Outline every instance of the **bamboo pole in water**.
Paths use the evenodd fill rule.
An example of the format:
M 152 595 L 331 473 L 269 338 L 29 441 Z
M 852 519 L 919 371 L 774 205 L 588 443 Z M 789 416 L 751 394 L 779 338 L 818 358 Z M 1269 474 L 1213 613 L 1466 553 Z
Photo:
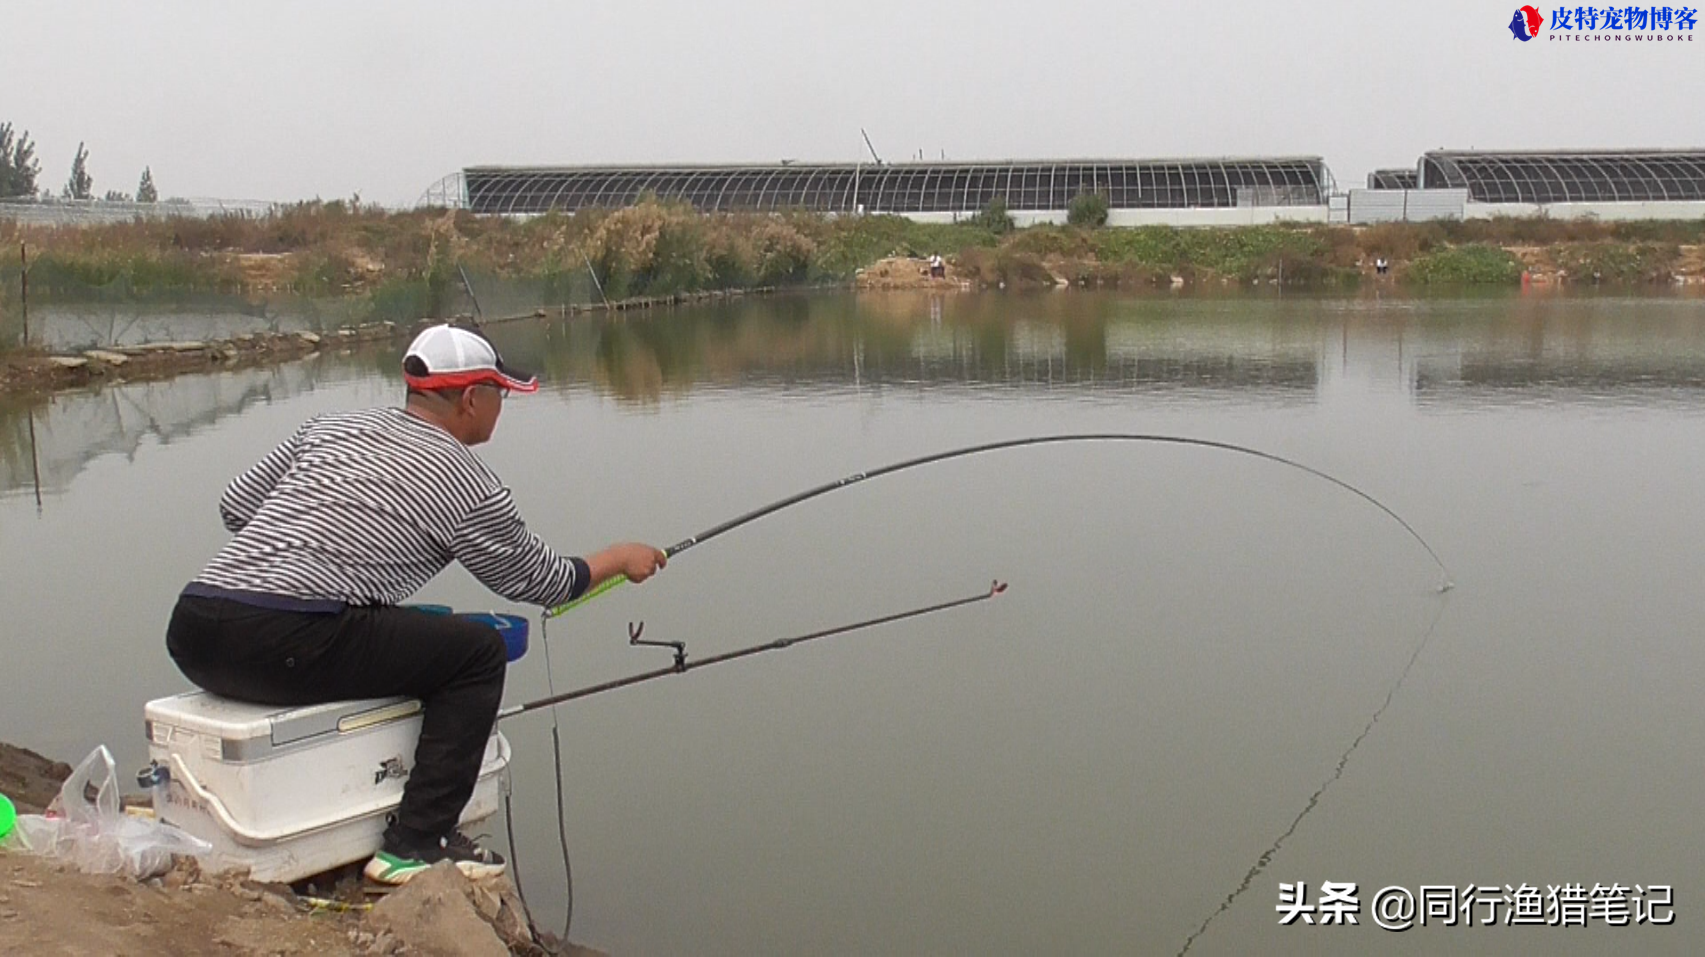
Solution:
M 33 406 L 27 410 L 28 422 L 28 431 L 30 443 L 34 489 L 34 496 L 39 515 L 42 507 L 42 499 L 36 436 L 33 418 Z
M 606 310 L 611 310 L 612 306 L 604 291 L 598 276 L 590 261 L 588 256 L 584 250 L 582 250 L 583 260 L 586 265 Z
M 23 335 L 23 345 L 28 345 L 29 339 L 28 308 L 28 272 L 27 245 L 20 239 L 21 289 L 21 302 Z

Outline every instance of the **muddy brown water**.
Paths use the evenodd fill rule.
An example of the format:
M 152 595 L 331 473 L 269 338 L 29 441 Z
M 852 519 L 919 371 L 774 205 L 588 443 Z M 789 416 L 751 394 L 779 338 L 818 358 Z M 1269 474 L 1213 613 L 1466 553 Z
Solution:
M 1705 302 L 1664 296 L 1137 298 L 1067 294 L 777 298 L 606 319 L 518 323 L 495 332 L 507 355 L 545 377 L 544 393 L 511 402 L 486 458 L 509 482 L 536 532 L 571 551 L 632 537 L 667 544 L 810 484 L 942 448 L 1050 432 L 1156 431 L 1250 445 L 1324 469 L 1387 502 L 1440 551 L 1458 586 L 1441 600 L 1428 555 L 1380 512 L 1339 488 L 1264 462 L 1196 448 L 1073 446 L 996 453 L 874 480 L 769 518 L 684 554 L 651 584 L 623 589 L 551 624 L 553 674 L 538 647 L 510 670 L 510 703 L 663 665 L 667 653 L 627 646 L 630 620 L 700 656 L 1012 583 L 999 601 L 620 690 L 561 709 L 564 802 L 574 873 L 574 937 L 619 954 L 1177 953 L 1268 852 L 1271 860 L 1189 946 L 1193 954 L 1692 952 L 1705 865 L 1697 739 L 1705 717 L 1705 550 L 1699 481 L 1705 457 Z M 140 766 L 144 701 L 183 689 L 160 637 L 176 591 L 221 543 L 216 497 L 229 478 L 315 412 L 398 401 L 397 346 L 61 396 L 30 414 L 0 408 L 0 737 L 73 763 L 100 742 Z M 1673 891 L 1673 926 L 1587 927 L 1429 925 L 1394 934 L 1373 920 L 1376 891 L 1430 885 L 1514 898 L 1522 885 L 1609 885 Z M 565 900 L 556 836 L 549 716 L 510 720 L 520 872 L 543 925 L 560 924 Z M 1357 884 L 1356 926 L 1280 925 L 1280 883 L 1304 882 L 1312 905 L 1325 881 Z M 510 610 L 453 568 L 418 596 L 462 608 Z

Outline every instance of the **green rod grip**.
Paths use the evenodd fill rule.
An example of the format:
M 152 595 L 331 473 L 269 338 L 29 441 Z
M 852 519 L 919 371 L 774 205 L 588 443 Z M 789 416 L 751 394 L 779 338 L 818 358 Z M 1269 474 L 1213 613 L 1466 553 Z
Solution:
M 558 617 L 580 606 L 628 581 L 626 575 L 618 574 L 606 580 L 577 598 L 565 603 L 548 609 L 545 613 L 546 619 Z

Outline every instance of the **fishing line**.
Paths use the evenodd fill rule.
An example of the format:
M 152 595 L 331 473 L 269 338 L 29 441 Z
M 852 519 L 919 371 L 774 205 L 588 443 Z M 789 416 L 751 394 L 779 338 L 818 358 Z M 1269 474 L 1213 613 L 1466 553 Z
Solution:
M 565 882 L 565 913 L 563 934 L 560 939 L 565 945 L 568 941 L 573 912 L 573 877 L 567 841 L 562 780 L 563 776 L 560 737 L 560 723 L 554 708 L 552 714 L 552 740 L 558 832 Z M 536 940 L 539 936 L 523 891 L 513 826 L 511 795 L 506 791 L 503 796 L 506 832 L 512 877 L 531 932 Z M 554 697 L 554 671 L 551 666 L 546 620 L 541 620 L 541 641 L 545 649 L 547 688 Z
M 559 842 L 565 882 L 565 906 L 564 927 L 561 941 L 567 945 L 573 913 L 573 877 L 566 835 L 566 821 L 564 808 L 563 777 L 559 716 L 554 707 L 551 711 L 552 725 L 551 730 L 555 785 L 555 796 Z M 541 618 L 541 642 L 544 646 L 545 661 L 547 677 L 547 689 L 553 698 L 556 694 L 554 683 L 554 669 L 551 664 L 550 644 L 546 630 L 548 620 Z
M 1171 435 L 1139 433 L 1088 433 L 1039 436 L 980 444 L 922 456 L 851 475 L 802 491 L 714 526 L 664 550 L 671 558 L 690 548 L 776 512 L 863 481 L 912 468 L 996 450 L 1070 442 L 1125 441 L 1198 447 L 1242 454 L 1294 468 L 1347 490 L 1382 511 L 1418 542 L 1441 571 L 1440 593 L 1453 587 L 1448 568 L 1430 544 L 1399 514 L 1370 494 L 1326 472 L 1282 456 L 1228 442 Z M 545 610 L 541 618 L 541 638 L 546 648 L 547 679 L 551 693 L 547 698 L 502 710 L 499 719 L 544 707 L 552 707 L 559 837 L 568 887 L 568 903 L 563 940 L 567 940 L 572 917 L 572 881 L 563 808 L 559 721 L 553 705 L 648 680 L 805 641 L 908 618 L 995 597 L 1006 587 L 997 581 L 988 593 L 888 616 L 688 662 L 683 643 L 663 643 L 676 647 L 675 665 L 562 694 L 555 693 L 549 658 L 548 622 L 628 581 L 618 574 L 571 601 Z M 1420 654 L 1419 646 L 1386 700 L 1341 759 L 1336 772 L 1311 799 L 1290 828 L 1257 863 L 1240 886 L 1185 944 L 1185 948 L 1247 888 L 1308 812 L 1312 810 L 1327 786 L 1341 775 L 1349 755 L 1369 733 Z M 630 644 L 658 644 L 640 641 L 638 627 L 630 625 Z
M 565 878 L 566 904 L 562 941 L 568 942 L 573 912 L 572 869 L 566 835 L 560 729 L 556 705 L 650 680 L 769 651 L 782 650 L 805 642 L 891 623 L 988 600 L 1003 594 L 1008 586 L 997 580 L 983 593 L 796 636 L 745 647 L 695 660 L 688 660 L 684 641 L 642 641 L 643 623 L 629 625 L 630 644 L 668 647 L 674 649 L 674 661 L 670 666 L 636 674 L 559 694 L 555 691 L 548 633 L 548 615 L 541 620 L 541 642 L 545 648 L 548 697 L 499 710 L 497 720 L 548 707 L 552 715 L 552 746 L 556 783 L 555 787 L 558 834 Z M 515 848 L 509 795 L 504 795 L 506 824 L 513 865 Z M 520 874 L 516 864 L 515 881 L 520 893 Z
M 506 834 L 509 854 L 508 859 L 510 873 L 528 930 L 534 940 L 539 940 L 541 935 L 535 923 L 523 888 L 516 850 L 517 844 L 514 833 L 511 795 L 507 789 L 503 793 L 503 802 Z
M 513 826 L 513 816 L 510 790 L 506 789 L 503 796 L 505 827 L 508 849 L 508 863 L 518 896 L 524 908 L 527 904 L 516 852 L 516 843 Z
M 1228 442 L 1162 434 L 1128 433 L 1085 433 L 1041 436 L 981 444 L 922 456 L 864 472 L 859 472 L 795 494 L 720 524 L 665 549 L 665 555 L 671 558 L 687 549 L 786 508 L 866 480 L 924 465 L 996 450 L 1048 444 L 1100 441 L 1128 441 L 1200 447 L 1244 454 L 1297 469 L 1331 483 L 1367 501 L 1392 519 L 1422 546 L 1438 567 L 1441 575 L 1440 592 L 1453 587 L 1447 567 L 1431 545 L 1402 517 L 1370 494 L 1343 480 L 1315 468 L 1281 456 Z M 547 609 L 545 618 L 557 617 L 615 588 L 627 580 L 624 575 L 616 575 L 572 601 Z
M 1269 847 L 1261 853 L 1238 885 L 1186 940 L 1177 955 L 1182 957 L 1217 918 L 1228 911 L 1236 900 L 1252 886 L 1253 882 L 1268 866 L 1284 844 L 1296 831 L 1302 822 L 1319 804 L 1326 790 L 1342 777 L 1352 754 L 1370 734 L 1392 702 L 1417 661 L 1433 637 L 1448 600 L 1448 595 L 1439 601 L 1431 622 L 1382 702 L 1375 710 L 1360 732 L 1340 756 L 1332 773 L 1311 795 L 1285 831 L 1279 835 Z
M 566 903 L 564 928 L 561 941 L 568 942 L 573 910 L 573 892 L 572 871 L 566 837 L 566 824 L 563 799 L 560 724 L 553 709 L 552 746 L 556 785 L 555 790 L 559 842 L 564 870 Z M 503 796 L 506 832 L 512 877 L 531 932 L 536 940 L 539 936 L 523 889 L 513 826 L 513 816 L 510 793 L 506 791 Z M 541 621 L 541 641 L 545 647 L 547 686 L 554 696 L 554 674 L 550 664 L 550 653 L 546 623 Z

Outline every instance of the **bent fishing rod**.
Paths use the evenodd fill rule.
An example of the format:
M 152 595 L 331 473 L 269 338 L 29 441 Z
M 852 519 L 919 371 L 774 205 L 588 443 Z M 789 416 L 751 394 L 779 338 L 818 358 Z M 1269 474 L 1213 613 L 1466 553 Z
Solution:
M 1393 520 L 1421 545 L 1439 568 L 1442 577 L 1439 592 L 1453 587 L 1447 567 L 1429 543 L 1400 515 L 1370 494 L 1343 480 L 1313 467 L 1275 454 L 1228 442 L 1171 435 L 1138 433 L 1084 433 L 1040 436 L 987 443 L 917 457 L 865 472 L 858 472 L 792 495 L 712 527 L 664 550 L 666 556 L 671 558 L 697 545 L 781 510 L 867 480 L 921 466 L 987 452 L 1022 447 L 1077 442 L 1124 441 L 1199 447 L 1243 454 L 1290 467 L 1324 480 L 1352 493 L 1371 504 Z M 574 600 L 551 608 L 543 614 L 546 619 L 557 617 L 611 590 L 628 580 L 618 573 Z
M 643 623 L 629 625 L 629 645 L 673 648 L 674 660 L 670 666 L 631 675 L 502 709 L 497 714 L 498 720 L 643 682 L 769 651 L 780 650 L 809 641 L 887 624 L 985 601 L 1003 594 L 1008 586 L 996 579 L 986 591 L 970 596 L 788 638 L 779 639 L 695 660 L 688 660 L 684 641 L 659 641 L 642 639 Z

